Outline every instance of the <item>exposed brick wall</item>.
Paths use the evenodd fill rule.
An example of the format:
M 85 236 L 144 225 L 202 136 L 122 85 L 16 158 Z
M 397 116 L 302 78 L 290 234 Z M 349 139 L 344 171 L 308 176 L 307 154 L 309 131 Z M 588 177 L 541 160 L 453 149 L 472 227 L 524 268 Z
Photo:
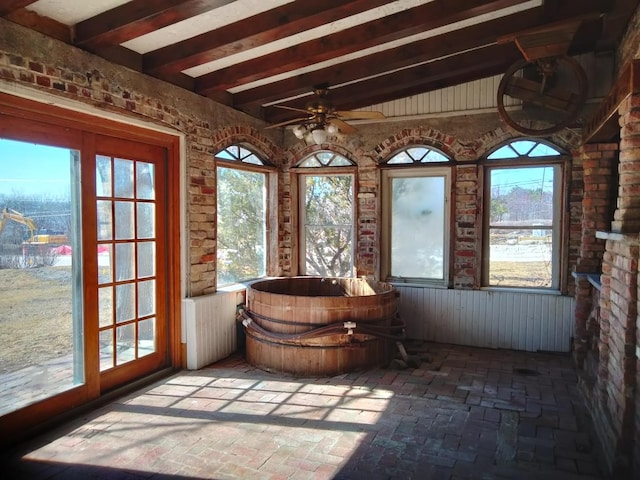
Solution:
M 482 220 L 479 207 L 480 199 L 479 192 L 480 188 L 478 174 L 478 165 L 458 165 L 455 169 L 455 203 L 453 223 L 454 240 L 453 244 L 453 288 L 470 289 L 480 286 L 478 241 L 482 232 Z
M 215 223 L 215 164 L 213 158 L 215 152 L 234 142 L 248 142 L 271 160 L 277 162 L 282 156 L 274 140 L 279 135 L 274 131 L 271 138 L 258 129 L 259 122 L 231 109 L 179 88 L 112 64 L 102 59 L 4 20 L 0 18 L 0 80 L 8 83 L 77 102 L 119 115 L 122 119 L 133 118 L 170 128 L 185 135 L 187 156 L 186 175 L 188 245 L 187 296 L 197 296 L 215 291 L 216 240 Z
M 585 192 L 584 179 L 584 153 L 582 152 L 574 156 L 571 167 L 570 175 L 567 182 L 569 188 L 568 203 L 569 216 L 568 223 L 568 272 L 575 271 L 580 271 L 576 266 L 579 261 L 582 243 L 583 201 Z M 577 283 L 572 275 L 568 279 L 568 292 L 570 296 L 576 294 Z
M 99 58 L 4 21 L 0 39 L 0 79 L 78 101 L 127 117 L 136 117 L 172 128 L 186 135 L 187 173 L 188 270 L 187 295 L 195 296 L 215 291 L 216 234 L 215 229 L 215 152 L 233 143 L 247 143 L 275 163 L 279 171 L 278 180 L 279 197 L 277 219 L 278 236 L 277 266 L 271 274 L 290 275 L 298 273 L 296 220 L 297 206 L 293 204 L 291 165 L 316 149 L 329 148 L 354 160 L 357 165 L 356 274 L 377 277 L 380 266 L 380 192 L 378 164 L 400 148 L 415 144 L 426 144 L 439 149 L 460 163 L 454 167 L 452 251 L 451 274 L 454 288 L 478 288 L 480 264 L 478 239 L 481 235 L 480 207 L 482 190 L 478 177 L 481 170 L 474 162 L 495 146 L 518 136 L 502 127 L 491 130 L 477 138 L 465 139 L 455 137 L 444 130 L 423 126 L 394 130 L 390 123 L 391 133 L 374 147 L 365 149 L 357 136 L 333 139 L 325 146 L 304 146 L 299 142 L 282 151 L 282 135 L 276 132 L 265 133 L 258 121 L 178 88 L 111 64 Z M 575 132 L 566 130 L 548 139 L 569 151 L 580 142 Z
M 580 232 L 581 236 L 579 256 L 576 262 L 576 272 L 599 273 L 605 245 L 603 240 L 596 238 L 596 231 L 604 231 L 608 229 L 612 210 L 612 181 L 617 160 L 617 144 L 598 144 L 596 145 L 587 145 L 583 148 L 582 161 L 583 169 L 584 195 L 582 199 L 582 215 Z M 572 196 L 575 188 L 571 188 Z
M 575 273 L 600 275 L 602 269 L 602 260 L 605 249 L 605 241 L 596 237 L 596 232 L 606 230 L 611 219 L 612 203 L 611 192 L 613 188 L 612 181 L 617 154 L 617 144 L 595 144 L 583 146 L 579 156 L 574 159 L 570 193 L 571 218 L 580 217 L 580 223 L 572 222 L 570 235 L 579 237 L 578 248 L 570 248 L 570 263 L 575 263 Z M 574 357 L 578 366 L 582 367 L 585 356 L 591 348 L 597 348 L 593 343 L 593 333 L 590 329 L 588 323 L 593 313 L 594 297 L 599 298 L 599 293 L 585 275 L 579 275 L 575 288 L 576 305 L 575 312 Z M 598 372 L 586 372 L 591 376 L 595 376 Z M 572 255 L 576 255 L 576 259 L 572 262 Z M 591 352 L 598 358 L 598 352 Z
M 638 259 L 639 247 L 637 235 L 618 235 L 607 240 L 603 263 L 602 284 L 600 306 L 602 319 L 608 322 L 608 327 L 601 330 L 601 338 L 608 346 L 608 358 L 605 365 L 606 375 L 601 381 L 606 394 L 599 409 L 604 417 L 610 420 L 615 440 L 612 445 L 605 445 L 613 469 L 625 470 L 629 467 L 634 429 L 636 374 L 636 357 L 635 357 L 638 291 Z M 611 432 L 603 433 L 602 438 L 611 441 Z

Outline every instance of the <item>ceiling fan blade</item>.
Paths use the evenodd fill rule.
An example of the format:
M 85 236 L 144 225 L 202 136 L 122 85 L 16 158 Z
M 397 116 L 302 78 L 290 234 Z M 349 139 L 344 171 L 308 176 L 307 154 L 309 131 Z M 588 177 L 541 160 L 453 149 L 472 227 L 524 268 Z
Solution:
M 297 118 L 285 121 L 265 127 L 265 129 L 270 129 L 288 125 L 298 123 L 305 122 L 309 120 L 314 117 L 310 116 L 312 117 L 305 117 Z
M 330 120 L 330 123 L 334 124 L 339 130 L 341 132 L 347 134 L 356 132 L 357 130 L 356 128 L 350 125 L 342 120 L 338 118 L 335 117 Z
M 336 111 L 335 114 L 340 117 L 350 119 L 382 119 L 386 118 L 382 112 L 376 111 Z
M 295 111 L 297 112 L 308 113 L 310 112 L 306 109 L 303 109 L 294 107 L 290 107 L 285 105 L 280 105 L 276 104 L 271 106 L 273 106 L 274 107 L 289 110 Z

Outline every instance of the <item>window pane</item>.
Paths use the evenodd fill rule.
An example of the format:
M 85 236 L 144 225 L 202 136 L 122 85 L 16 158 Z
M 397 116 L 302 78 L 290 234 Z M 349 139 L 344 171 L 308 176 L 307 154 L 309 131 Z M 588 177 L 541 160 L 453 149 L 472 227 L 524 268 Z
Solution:
M 327 227 L 318 227 L 308 226 L 306 229 L 306 250 L 305 254 L 306 262 L 306 275 L 313 275 L 339 277 L 347 277 L 352 276 L 352 268 L 353 262 L 351 249 L 352 237 L 352 233 L 351 228 Z
M 112 283 L 112 245 L 99 244 L 97 248 L 98 256 L 98 283 L 101 284 Z
M 150 281 L 138 282 L 138 317 L 142 317 L 151 315 L 155 313 L 155 300 L 156 296 L 155 289 L 155 280 L 148 280 Z
M 556 217 L 560 212 L 555 202 L 561 197 L 556 190 L 561 186 L 556 183 L 562 168 L 558 165 L 535 165 L 528 159 L 529 164 L 518 167 L 488 168 L 489 190 L 488 231 L 487 248 L 486 253 L 489 257 L 488 270 L 485 274 L 485 282 L 492 286 L 527 288 L 558 288 L 558 253 L 554 242 L 558 242 L 560 223 Z M 529 141 L 515 143 L 521 151 L 539 148 L 540 144 Z M 555 150 L 544 148 L 550 153 Z
M 149 318 L 151 319 L 141 320 L 138 324 L 138 358 L 152 353 L 155 351 L 155 318 Z
M 113 324 L 113 287 L 109 286 L 107 287 L 102 287 L 98 289 L 99 297 L 99 326 L 104 327 L 109 326 Z
M 98 240 L 112 240 L 112 201 L 100 200 L 97 203 L 97 220 L 98 230 L 97 234 Z
M 391 276 L 403 278 L 444 279 L 445 199 L 445 177 L 407 177 L 391 178 Z
M 139 242 L 137 245 L 137 270 L 138 278 L 150 277 L 155 275 L 155 242 Z
M 115 244 L 115 265 L 116 281 L 130 280 L 134 278 L 134 244 L 132 243 Z
M 552 287 L 552 230 L 546 229 L 511 230 L 495 229 L 490 229 L 489 234 L 490 250 L 489 283 L 494 286 L 548 288 Z
M 116 299 L 116 323 L 120 323 L 131 320 L 135 318 L 135 284 L 126 284 L 124 285 L 119 285 L 115 287 Z
M 298 165 L 304 167 L 319 167 L 323 166 L 318 159 L 314 156 L 313 156 L 306 159 Z
M 155 198 L 154 171 L 155 168 L 153 164 L 145 162 L 136 162 L 136 197 L 139 199 L 148 200 L 152 200 Z
M 543 167 L 492 169 L 490 178 L 491 186 L 490 226 L 551 226 L 553 222 L 553 195 L 554 167 L 547 166 Z
M 559 151 L 551 147 L 541 143 L 540 142 L 529 154 L 530 157 L 551 156 L 556 156 L 561 155 Z
M 353 264 L 352 251 L 353 223 L 353 180 L 351 175 L 327 175 L 323 176 L 304 176 L 304 181 L 305 244 L 305 273 L 324 276 L 351 276 Z
M 535 143 L 536 142 L 523 140 L 524 141 L 516 141 L 511 143 L 512 148 L 520 155 L 525 156 L 527 156 L 530 151 L 535 144 Z
M 152 203 L 136 203 L 137 215 L 137 238 L 142 239 L 147 239 L 155 237 L 155 205 Z
M 217 202 L 218 220 L 217 277 L 218 285 L 222 285 L 263 276 L 266 274 L 266 174 L 222 167 L 218 167 L 218 187 Z
M 133 202 L 125 202 L 119 201 L 115 203 L 115 239 L 120 240 L 133 239 L 134 235 Z
M 518 154 L 508 145 L 505 145 L 494 152 L 488 156 L 488 159 L 499 159 L 518 158 Z
M 97 196 L 111 196 L 112 189 L 111 174 L 111 158 L 99 155 L 96 155 L 96 192 Z
M 447 162 L 448 158 L 442 154 L 431 149 L 423 160 L 423 162 Z
M 114 159 L 114 197 L 133 198 L 134 183 L 133 174 L 133 160 Z
M 113 340 L 113 330 L 110 329 L 99 332 L 100 365 L 100 372 L 113 367 L 113 353 L 114 349 Z
M 412 157 L 414 161 L 420 161 L 426 154 L 428 150 L 426 148 L 422 147 L 413 147 L 415 148 L 411 148 L 407 149 L 407 153 Z
M 406 151 L 404 151 L 397 154 L 393 157 L 386 163 L 391 164 L 409 164 L 413 163 L 413 161 L 408 155 Z
M 116 328 L 116 365 L 118 365 L 131 361 L 135 359 L 135 324 L 129 324 Z
M 0 416 L 59 394 L 85 382 L 82 317 L 81 234 L 79 163 L 80 152 L 73 150 L 0 138 L 0 299 L 0 375 Z

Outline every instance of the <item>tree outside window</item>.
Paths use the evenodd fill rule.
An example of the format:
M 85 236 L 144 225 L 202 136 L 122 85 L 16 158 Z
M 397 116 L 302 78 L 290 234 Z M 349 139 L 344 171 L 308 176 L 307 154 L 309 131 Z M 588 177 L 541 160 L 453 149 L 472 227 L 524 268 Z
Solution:
M 266 259 L 267 255 L 266 236 L 267 202 L 267 174 L 264 168 L 254 167 L 266 164 L 248 149 L 238 145 L 234 145 L 216 154 L 217 164 L 217 285 L 220 286 L 261 277 L 266 275 Z
M 304 260 L 301 264 L 301 273 L 326 277 L 348 277 L 353 275 L 354 267 L 353 257 L 354 215 L 354 176 L 349 173 L 326 174 L 324 169 L 322 174 L 300 173 L 300 222 L 303 227 L 301 231 L 301 253 Z M 301 161 L 298 167 L 309 168 L 335 167 L 336 169 L 353 166 L 352 162 L 335 152 L 323 151 L 309 156 Z

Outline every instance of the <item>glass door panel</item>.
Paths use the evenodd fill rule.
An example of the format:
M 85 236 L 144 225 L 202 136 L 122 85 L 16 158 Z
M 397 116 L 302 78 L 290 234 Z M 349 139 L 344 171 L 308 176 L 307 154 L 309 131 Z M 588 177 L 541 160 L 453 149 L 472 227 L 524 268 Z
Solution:
M 0 293 L 0 416 L 84 384 L 85 380 L 82 304 L 82 280 L 80 258 L 79 151 L 5 139 L 0 140 Z
M 101 277 L 99 292 L 101 307 L 99 314 L 100 322 L 100 370 L 104 371 L 137 359 L 156 351 L 156 343 L 154 323 L 156 302 L 155 279 L 155 186 L 154 165 L 147 162 L 100 155 L 96 159 L 96 177 L 98 197 L 97 204 L 99 248 L 107 253 L 105 260 L 108 269 L 113 271 L 114 277 Z

